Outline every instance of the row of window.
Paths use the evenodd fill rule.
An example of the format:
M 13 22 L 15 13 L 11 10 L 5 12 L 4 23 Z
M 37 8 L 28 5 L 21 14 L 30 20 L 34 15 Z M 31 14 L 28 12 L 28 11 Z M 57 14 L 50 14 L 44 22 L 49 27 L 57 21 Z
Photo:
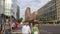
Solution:
M 53 19 L 57 19 L 57 11 L 56 11 L 56 7 L 58 7 L 58 11 L 60 12 L 60 1 L 58 1 L 58 2 L 56 1 L 57 3 L 54 3 L 54 1 L 48 5 L 48 4 L 46 8 L 42 8 L 45 9 L 43 11 L 44 12 L 42 15 L 39 16 L 42 17 L 45 15 L 45 17 L 49 18 L 48 17 L 54 18 Z M 38 13 L 41 13 L 42 11 Z M 43 14 L 46 13 L 46 14 Z M 60 13 L 59 16 L 60 16 Z M 58 18 L 59 19 L 60 17 Z M 47 11 L 45 12 L 45 11 Z M 57 6 L 56 5 L 57 5 Z M 59 7 L 58 7 L 59 6 Z M 52 11 L 52 12 L 51 12 Z
M 48 5 L 46 9 L 49 9 L 47 8 L 51 7 L 56 5 L 54 4 L 59 5 L 60 7 L 60 1 L 57 2 L 56 0 L 56 3 L 54 3 L 54 1 Z
M 57 20 L 60 20 L 60 17 L 57 17 Z

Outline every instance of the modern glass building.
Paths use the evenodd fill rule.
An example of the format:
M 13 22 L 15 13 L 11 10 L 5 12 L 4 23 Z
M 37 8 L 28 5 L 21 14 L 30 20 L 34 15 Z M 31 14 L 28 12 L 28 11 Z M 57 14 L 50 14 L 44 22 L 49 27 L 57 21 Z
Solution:
M 16 17 L 17 7 L 17 0 L 0 0 L 0 14 L 5 14 L 3 15 L 9 16 L 14 15 L 12 16 Z
M 12 0 L 6 0 L 4 1 L 5 5 L 4 3 L 5 10 L 4 8 L 5 11 L 4 12 L 5 15 L 9 16 L 13 15 L 13 11 L 11 10 L 13 10 L 12 5 L 13 7 L 12 3 L 13 4 Z
M 10 15 L 14 15 L 11 13 L 13 13 L 12 9 L 13 11 L 12 5 L 13 7 L 13 1 L 11 0 L 0 0 L 0 14 L 4 14 L 8 16 Z
M 3 19 L 6 18 L 5 16 L 9 16 L 8 17 L 13 16 L 16 20 L 17 14 L 16 16 L 17 12 L 17 0 L 0 0 L 0 15 L 4 15 L 3 16 Z M 0 19 L 2 18 L 2 16 L 0 16 Z M 1 20 L 0 20 L 0 21 L 1 21 Z
M 20 10 L 19 6 L 17 6 L 17 10 L 16 15 L 18 20 L 20 17 L 20 12 L 19 8 Z
M 16 19 L 20 18 L 20 14 L 19 16 L 20 12 L 20 6 L 18 4 L 17 0 L 13 0 L 13 15 Z
M 4 13 L 3 12 L 4 5 L 3 2 L 5 1 L 1 0 L 0 1 L 0 14 Z

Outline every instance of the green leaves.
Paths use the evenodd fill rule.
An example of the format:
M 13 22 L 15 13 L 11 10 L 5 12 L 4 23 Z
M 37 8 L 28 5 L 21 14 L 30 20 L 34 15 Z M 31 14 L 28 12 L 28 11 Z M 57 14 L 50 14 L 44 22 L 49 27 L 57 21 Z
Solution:
M 40 21 L 45 21 L 45 18 L 40 18 Z
M 51 18 L 47 18 L 47 21 L 54 20 Z
M 21 18 L 17 19 L 19 23 L 21 23 L 23 19 L 24 18 Z
M 48 21 L 53 20 L 53 19 L 49 17 L 50 18 L 42 18 L 44 17 L 40 18 L 39 22 L 40 21 Z

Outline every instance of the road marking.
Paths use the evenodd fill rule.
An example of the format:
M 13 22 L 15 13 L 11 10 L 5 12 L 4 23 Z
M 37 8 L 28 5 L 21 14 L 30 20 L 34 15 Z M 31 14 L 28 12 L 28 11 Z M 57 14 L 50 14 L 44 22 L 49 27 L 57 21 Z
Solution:
M 52 32 L 48 32 L 47 30 L 40 30 L 43 32 L 47 33 L 52 34 Z
M 11 32 L 14 33 L 23 33 L 21 32 Z

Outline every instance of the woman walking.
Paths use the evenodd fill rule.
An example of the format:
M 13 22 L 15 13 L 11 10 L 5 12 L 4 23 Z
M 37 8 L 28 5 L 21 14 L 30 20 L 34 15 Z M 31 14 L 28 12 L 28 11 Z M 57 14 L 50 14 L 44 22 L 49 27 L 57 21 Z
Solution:
M 38 30 L 37 24 L 34 24 L 34 27 L 32 29 L 32 34 L 38 34 L 39 31 Z

